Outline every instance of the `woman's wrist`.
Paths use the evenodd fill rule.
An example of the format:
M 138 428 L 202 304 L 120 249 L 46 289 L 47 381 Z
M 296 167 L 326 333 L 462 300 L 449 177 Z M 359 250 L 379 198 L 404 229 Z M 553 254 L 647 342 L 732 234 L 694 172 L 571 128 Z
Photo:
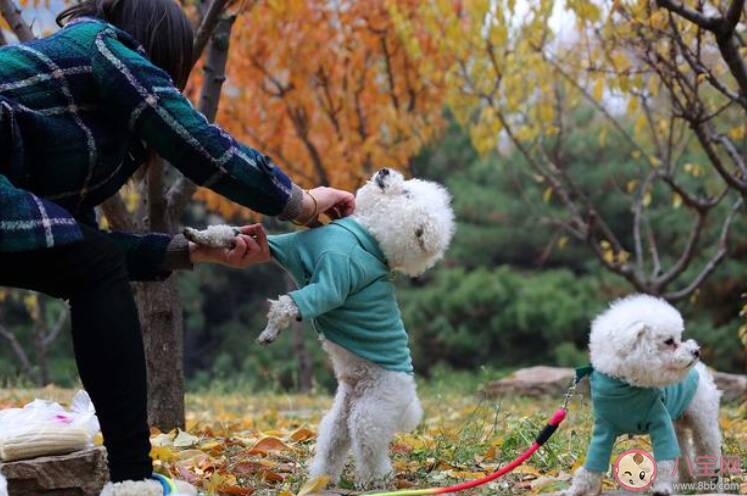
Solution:
M 280 220 L 292 220 L 302 216 L 304 211 L 304 201 L 305 197 L 304 190 L 297 185 L 293 184 L 289 197 L 283 212 L 279 215 Z
M 301 215 L 294 219 L 293 218 L 293 223 L 297 225 L 306 226 L 311 224 L 318 219 L 320 212 L 318 200 L 311 192 L 304 190 L 303 193 L 303 206 Z
M 207 255 L 206 250 L 195 243 L 190 241 L 189 244 L 189 258 L 193 264 L 198 263 L 202 263 L 208 261 L 209 257 Z

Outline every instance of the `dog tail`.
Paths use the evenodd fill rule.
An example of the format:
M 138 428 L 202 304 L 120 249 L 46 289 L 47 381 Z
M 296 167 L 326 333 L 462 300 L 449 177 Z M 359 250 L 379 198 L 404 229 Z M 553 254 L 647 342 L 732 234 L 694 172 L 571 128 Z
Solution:
M 422 419 L 423 415 L 423 410 L 418 398 L 416 396 L 408 405 L 401 418 L 399 431 L 404 432 L 409 432 L 414 430 L 418 426 Z

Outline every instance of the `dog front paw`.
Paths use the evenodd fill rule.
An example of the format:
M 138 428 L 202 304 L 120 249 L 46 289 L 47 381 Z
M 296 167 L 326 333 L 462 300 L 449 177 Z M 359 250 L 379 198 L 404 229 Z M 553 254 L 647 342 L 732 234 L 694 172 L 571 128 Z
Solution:
M 274 342 L 277 338 L 280 332 L 278 328 L 267 327 L 259 336 L 257 339 L 257 343 L 264 346 L 268 345 Z
M 602 474 L 600 473 L 590 471 L 581 466 L 575 474 L 570 488 L 563 492 L 564 496 L 596 496 L 600 494 L 602 489 Z
M 676 480 L 675 471 L 676 467 L 674 461 L 670 460 L 665 460 L 656 462 L 656 476 L 652 488 L 652 493 L 656 496 L 668 496 L 672 495 L 674 491 L 673 484 Z
M 230 249 L 235 246 L 235 238 L 241 232 L 238 228 L 220 225 L 213 225 L 204 230 L 198 230 L 188 227 L 184 227 L 183 234 L 186 239 L 198 245 L 213 248 L 223 248 Z

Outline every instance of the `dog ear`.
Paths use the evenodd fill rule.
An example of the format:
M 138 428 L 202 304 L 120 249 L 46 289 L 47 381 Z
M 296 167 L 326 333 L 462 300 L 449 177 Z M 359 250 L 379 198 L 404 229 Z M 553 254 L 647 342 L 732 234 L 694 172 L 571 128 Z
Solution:
M 625 330 L 626 342 L 626 348 L 631 351 L 637 348 L 640 343 L 648 330 L 647 325 L 643 322 L 636 322 L 631 325 Z

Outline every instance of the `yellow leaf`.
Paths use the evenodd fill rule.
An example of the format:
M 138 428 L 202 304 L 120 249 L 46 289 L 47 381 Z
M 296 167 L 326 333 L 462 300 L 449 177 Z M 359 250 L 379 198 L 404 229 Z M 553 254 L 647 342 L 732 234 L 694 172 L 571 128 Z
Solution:
M 629 180 L 626 185 L 626 190 L 627 188 L 628 193 L 633 193 L 636 189 L 638 186 L 638 180 L 632 179 L 634 180 Z
M 643 197 L 643 199 L 642 203 L 644 207 L 647 207 L 651 205 L 652 201 L 652 195 L 650 191 L 646 191 Z
M 562 236 L 558 241 L 558 247 L 561 249 L 563 249 L 567 246 L 569 239 L 567 236 Z
M 166 462 L 173 461 L 176 457 L 174 452 L 172 448 L 165 446 L 157 446 L 152 448 L 150 453 L 151 457 L 155 460 L 160 460 Z
M 306 482 L 297 495 L 298 496 L 307 496 L 316 494 L 320 492 L 326 488 L 330 480 L 329 476 L 323 475 L 311 479 Z
M 682 205 L 682 197 L 677 193 L 673 193 L 672 196 L 672 204 L 673 208 L 677 209 L 678 208 Z
M 747 131 L 747 126 L 743 125 L 733 128 L 729 131 L 729 136 L 734 140 L 739 140 L 743 139 Z
M 598 141 L 600 146 L 604 147 L 606 143 L 607 133 L 607 128 L 603 127 L 600 132 L 599 135 Z
M 604 82 L 603 78 L 600 77 L 596 79 L 595 84 L 593 90 L 593 96 L 595 100 L 600 101 L 602 100 L 604 89 Z
M 543 199 L 545 203 L 549 203 L 552 197 L 553 192 L 553 188 L 551 187 L 547 187 L 543 194 Z

